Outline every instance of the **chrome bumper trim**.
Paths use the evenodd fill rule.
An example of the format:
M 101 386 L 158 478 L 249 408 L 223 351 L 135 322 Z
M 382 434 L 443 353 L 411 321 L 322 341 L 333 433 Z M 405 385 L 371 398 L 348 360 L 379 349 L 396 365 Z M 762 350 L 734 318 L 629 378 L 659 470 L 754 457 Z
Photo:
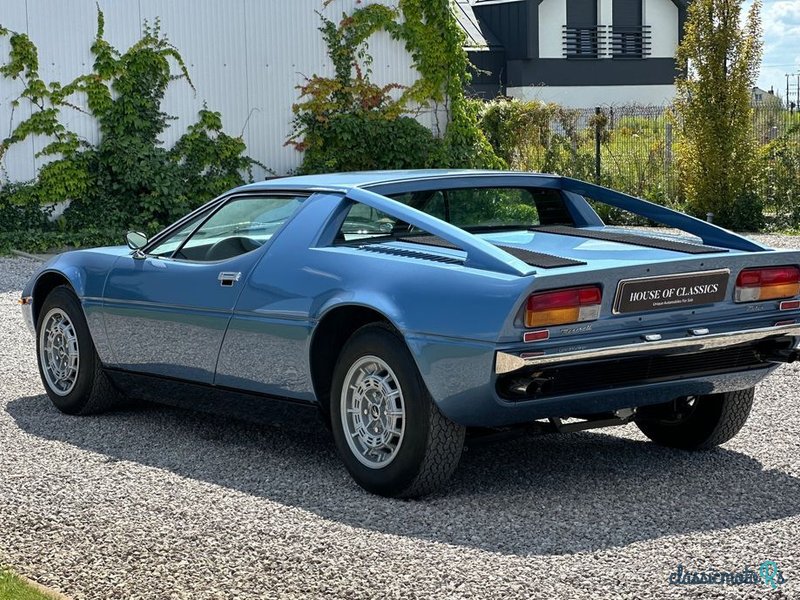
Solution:
M 653 353 L 666 350 L 684 349 L 690 352 L 698 352 L 711 349 L 727 347 L 773 337 L 786 336 L 800 336 L 800 323 L 784 325 L 750 330 L 681 338 L 621 345 L 610 347 L 525 357 L 500 351 L 496 353 L 495 374 L 504 374 L 528 366 L 543 366 L 561 363 L 588 360 L 649 352 Z
M 35 336 L 35 326 L 33 320 L 33 313 L 32 308 L 33 297 L 22 297 L 19 301 L 23 319 L 30 332 Z

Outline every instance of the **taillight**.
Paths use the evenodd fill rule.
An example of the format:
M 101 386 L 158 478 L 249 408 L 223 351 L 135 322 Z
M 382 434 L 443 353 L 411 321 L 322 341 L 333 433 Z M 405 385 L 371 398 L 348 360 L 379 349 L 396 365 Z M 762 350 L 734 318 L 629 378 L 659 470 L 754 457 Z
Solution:
M 572 288 L 535 293 L 528 298 L 525 315 L 525 327 L 538 327 L 567 324 L 595 320 L 599 317 L 602 294 L 601 290 L 597 285 L 588 287 Z
M 778 267 L 747 269 L 741 271 L 736 281 L 735 302 L 749 302 L 788 298 L 800 295 L 800 268 L 793 266 L 782 266 Z

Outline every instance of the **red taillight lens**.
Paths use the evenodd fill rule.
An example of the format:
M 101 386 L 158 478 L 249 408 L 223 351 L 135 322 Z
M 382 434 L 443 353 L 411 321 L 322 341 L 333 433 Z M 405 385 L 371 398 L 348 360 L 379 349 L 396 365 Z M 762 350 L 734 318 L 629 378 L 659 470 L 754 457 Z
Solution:
M 532 294 L 528 299 L 525 314 L 525 327 L 539 327 L 565 324 L 596 320 L 599 315 L 602 298 L 602 292 L 599 286 L 584 287 L 564 289 Z
M 793 266 L 783 266 L 757 269 L 747 269 L 740 272 L 736 283 L 735 302 L 749 302 L 788 298 L 800 295 L 800 268 Z

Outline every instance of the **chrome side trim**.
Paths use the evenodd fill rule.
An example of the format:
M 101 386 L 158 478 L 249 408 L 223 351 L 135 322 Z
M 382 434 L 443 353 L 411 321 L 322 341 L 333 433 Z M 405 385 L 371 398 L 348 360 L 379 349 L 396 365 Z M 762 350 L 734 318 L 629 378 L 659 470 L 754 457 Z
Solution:
M 549 355 L 542 355 L 523 358 L 518 355 L 500 351 L 496 353 L 495 374 L 503 374 L 528 366 L 544 366 L 553 364 L 611 357 L 648 352 L 653 353 L 666 350 L 684 349 L 690 352 L 698 352 L 711 349 L 727 347 L 773 337 L 786 336 L 800 336 L 800 324 L 794 324 L 716 334 L 700 337 L 696 336 L 650 342 L 642 342 L 609 347 L 575 351 Z

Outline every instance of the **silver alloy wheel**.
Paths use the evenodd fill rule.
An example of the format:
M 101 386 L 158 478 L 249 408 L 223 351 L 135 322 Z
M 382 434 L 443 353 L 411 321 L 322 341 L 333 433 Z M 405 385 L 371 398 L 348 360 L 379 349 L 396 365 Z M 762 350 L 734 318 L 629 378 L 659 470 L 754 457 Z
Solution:
M 404 398 L 397 377 L 385 361 L 375 356 L 364 356 L 355 361 L 345 376 L 340 398 L 340 411 L 344 434 L 351 452 L 365 466 L 372 469 L 381 469 L 389 465 L 396 456 L 402 444 L 406 419 Z
M 65 396 L 69 394 L 76 384 L 78 373 L 80 356 L 76 331 L 68 315 L 60 308 L 53 308 L 44 317 L 39 335 L 39 357 L 44 375 L 50 389 L 59 396 Z

